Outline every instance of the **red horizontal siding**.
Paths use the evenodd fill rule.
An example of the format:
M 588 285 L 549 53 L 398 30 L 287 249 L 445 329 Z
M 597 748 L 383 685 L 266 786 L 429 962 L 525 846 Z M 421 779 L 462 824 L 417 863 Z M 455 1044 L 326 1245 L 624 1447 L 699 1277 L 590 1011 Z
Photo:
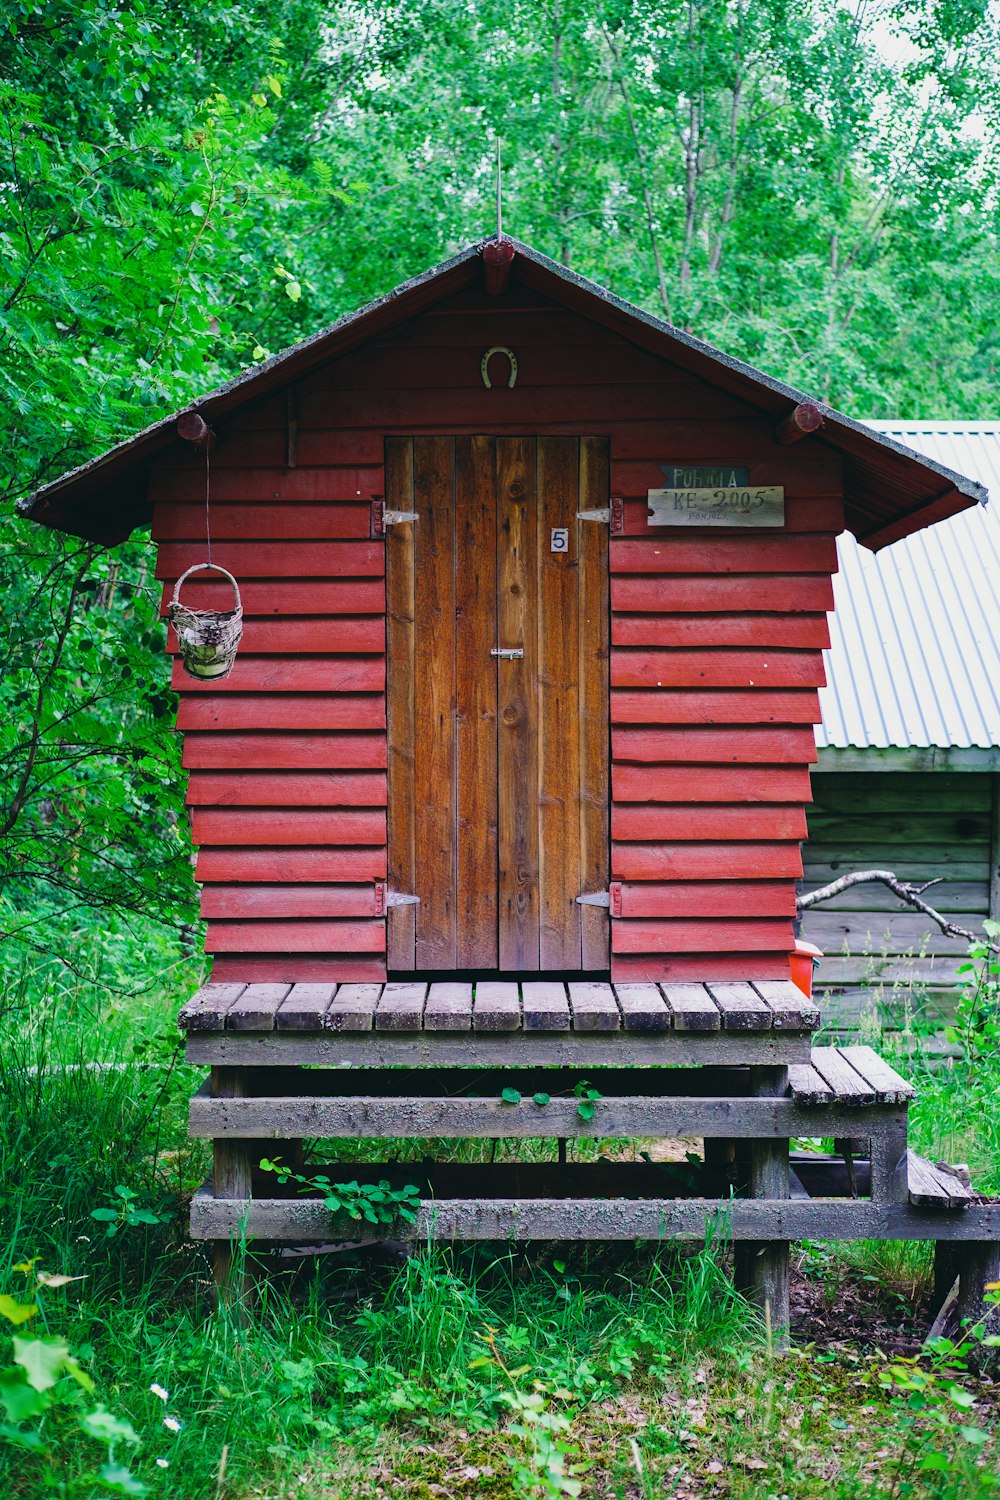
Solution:
M 610 566 L 613 574 L 634 573 L 752 573 L 831 574 L 837 570 L 836 541 L 832 536 L 789 536 L 783 535 L 716 537 L 699 535 L 636 540 L 628 539 L 613 541 L 610 550 Z
M 818 614 L 787 615 L 779 613 L 750 615 L 729 613 L 687 614 L 652 613 L 615 613 L 612 620 L 612 644 L 619 646 L 681 647 L 700 650 L 711 647 L 826 648 L 831 644 L 826 616 Z
M 219 807 L 234 806 L 385 807 L 387 794 L 385 773 L 354 772 L 309 774 L 285 771 L 276 773 L 244 772 L 233 773 L 195 772 L 189 778 L 186 799 L 189 806 Z
M 743 577 L 750 565 L 739 571 L 672 576 L 665 571 L 656 575 L 651 567 L 637 572 L 634 576 L 620 574 L 611 578 L 611 604 L 614 611 L 668 612 L 701 614 L 722 611 L 753 614 L 783 612 L 791 614 L 828 612 L 834 608 L 832 580 L 826 573 L 799 574 L 775 569 L 769 577 L 765 569 Z M 618 542 L 612 550 L 612 558 L 616 556 L 622 544 Z
M 809 773 L 805 767 L 779 767 L 754 765 L 726 767 L 696 763 L 692 765 L 613 765 L 612 770 L 612 792 L 615 803 L 638 802 L 740 802 L 750 804 L 761 802 L 785 802 L 804 805 L 811 800 Z
M 655 839 L 673 840 L 761 840 L 805 839 L 807 835 L 805 811 L 801 805 L 744 804 L 733 806 L 714 804 L 683 803 L 678 805 L 648 805 L 632 803 L 613 807 L 611 825 L 613 839 L 648 842 Z
M 303 810 L 287 808 L 264 809 L 238 808 L 196 808 L 191 813 L 193 838 L 197 844 L 226 845 L 289 845 L 307 846 L 317 844 L 362 845 L 384 845 L 386 841 L 386 818 L 383 810 L 324 809 L 318 808 Z
M 742 920 L 721 917 L 714 920 L 624 920 L 613 922 L 611 927 L 612 951 L 617 954 L 688 954 L 701 952 L 707 956 L 717 951 L 744 952 L 790 950 L 793 941 L 790 921 Z
M 303 885 L 285 884 L 251 885 L 229 884 L 204 886 L 201 899 L 201 913 L 204 918 L 223 918 L 233 920 L 257 918 L 376 917 L 376 887 L 373 881 L 365 884 L 341 884 Z
M 193 695 L 183 695 L 178 713 L 177 727 L 182 730 L 216 730 L 282 729 L 286 731 L 303 730 L 376 730 L 385 728 L 385 694 L 320 694 L 302 695 L 261 693 L 247 696 L 219 694 L 203 698 Z
M 746 763 L 807 765 L 817 759 L 814 732 L 804 727 L 764 728 L 742 728 L 738 733 L 728 728 L 631 728 L 615 727 L 612 731 L 612 755 L 615 762 L 625 761 L 659 763 L 678 761 L 706 764 Z
M 611 864 L 613 880 L 651 881 L 780 878 L 802 878 L 801 852 L 797 843 L 708 843 L 668 842 L 626 843 L 613 842 Z
M 686 883 L 621 883 L 621 917 L 626 918 L 663 917 L 794 917 L 796 910 L 794 889 L 789 881 L 690 881 Z
M 654 651 L 614 646 L 611 652 L 611 686 L 634 687 L 663 686 L 707 687 L 824 686 L 825 678 L 822 657 L 818 651 L 799 651 L 764 648 L 749 652 L 717 646 L 707 650 L 676 648 Z
M 649 980 L 667 982 L 706 981 L 789 978 L 789 948 L 782 947 L 780 951 L 769 953 L 747 953 L 743 951 L 731 954 L 699 951 L 695 954 L 678 956 L 659 953 L 644 955 L 617 955 L 612 967 L 613 978 L 618 982 Z M 212 977 L 237 977 L 219 975 L 217 964 Z
M 385 982 L 386 976 L 385 959 L 353 954 L 320 957 L 284 952 L 270 954 L 258 953 L 220 954 L 213 962 L 211 978 L 216 982 L 277 982 L 302 983 Z
M 322 665 L 300 659 L 315 655 L 385 653 L 385 623 L 381 613 L 366 615 L 337 617 L 244 619 L 242 639 L 235 669 L 227 683 L 236 678 L 247 659 L 255 656 L 292 655 L 300 660 L 301 669 L 306 672 L 322 671 Z M 178 645 L 172 626 L 168 631 L 167 650 L 176 655 Z M 199 686 L 196 679 L 185 676 L 184 685 L 189 688 Z
M 385 919 L 368 920 L 326 920 L 209 922 L 205 945 L 207 952 L 272 953 L 284 950 L 290 953 L 359 954 L 385 953 Z
M 287 439 L 264 432 L 243 433 L 237 441 L 221 440 L 214 454 L 210 481 L 210 496 L 212 503 L 267 503 L 275 501 L 311 503 L 348 503 L 383 493 L 383 445 L 381 433 L 354 433 L 327 433 L 327 445 L 332 457 L 322 468 L 286 468 Z M 200 458 L 189 466 L 152 471 L 148 496 L 154 504 L 204 503 L 205 485 L 204 461 Z
M 210 516 L 213 543 L 236 540 L 329 539 L 369 539 L 371 535 L 371 502 L 369 498 L 359 503 L 333 503 L 298 505 L 286 502 L 275 504 L 212 504 Z M 171 504 L 155 508 L 151 534 L 157 540 L 183 540 L 201 543 L 205 536 L 205 506 Z
M 254 694 L 383 692 L 385 685 L 385 664 L 382 655 L 306 657 L 257 656 L 239 655 L 230 676 L 220 681 L 198 680 L 190 677 L 179 660 L 174 663 L 170 685 L 178 692 L 200 696 L 228 695 L 241 693 Z M 284 697 L 275 707 L 280 712 L 281 704 L 290 705 L 292 701 Z
M 330 847 L 314 848 L 262 847 L 248 848 L 240 847 L 202 848 L 197 857 L 195 877 L 202 882 L 234 883 L 349 883 L 386 878 L 386 852 L 383 846 L 347 848 Z
M 741 725 L 764 724 L 787 725 L 816 723 L 820 714 L 818 692 L 806 690 L 745 689 L 692 691 L 643 687 L 637 690 L 613 689 L 611 693 L 611 724 L 732 724 Z
M 268 733 L 244 734 L 207 732 L 186 734 L 182 762 L 188 768 L 232 769 L 385 769 L 387 762 L 385 733 L 359 732 L 327 733 Z
M 321 578 L 382 576 L 384 572 L 384 544 L 380 541 L 278 542 L 264 545 L 254 542 L 223 542 L 212 548 L 213 561 L 234 574 L 238 580 L 317 577 Z M 205 545 L 201 542 L 165 542 L 159 546 L 156 573 L 157 578 L 175 580 L 189 567 L 205 561 Z
M 260 633 L 271 623 L 278 629 L 282 622 L 273 617 L 290 616 L 331 616 L 327 619 L 312 618 L 303 622 L 287 621 L 288 625 L 307 623 L 312 628 L 327 628 L 336 634 L 342 616 L 366 614 L 379 616 L 384 633 L 385 593 L 384 578 L 355 578 L 240 582 L 246 630 L 254 626 L 254 617 L 261 617 Z M 229 609 L 232 598 L 231 587 L 222 580 L 213 581 L 211 575 L 197 575 L 184 585 L 183 601 L 196 609 Z M 166 585 L 162 593 L 160 614 L 166 614 L 172 598 L 173 585 Z M 337 645 L 322 647 L 327 651 L 345 649 Z M 345 618 L 344 627 L 349 630 L 353 622 Z

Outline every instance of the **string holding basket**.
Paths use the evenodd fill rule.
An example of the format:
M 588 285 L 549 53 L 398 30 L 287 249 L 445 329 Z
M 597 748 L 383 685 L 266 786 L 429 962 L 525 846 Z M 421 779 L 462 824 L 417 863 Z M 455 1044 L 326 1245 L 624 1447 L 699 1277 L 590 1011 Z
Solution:
M 232 671 L 243 632 L 243 610 L 239 587 L 235 577 L 224 568 L 211 561 L 190 566 L 177 580 L 167 613 L 177 635 L 184 670 L 192 677 L 203 680 L 225 678 Z M 203 571 L 211 571 L 222 575 L 232 587 L 234 599 L 233 607 L 224 611 L 195 609 L 179 601 L 182 586 L 192 575 Z

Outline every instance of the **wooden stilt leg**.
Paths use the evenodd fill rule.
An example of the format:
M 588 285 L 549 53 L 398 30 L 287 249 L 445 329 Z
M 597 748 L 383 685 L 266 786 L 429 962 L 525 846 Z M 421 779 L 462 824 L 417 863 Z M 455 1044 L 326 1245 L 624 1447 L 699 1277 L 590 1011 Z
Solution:
M 960 1243 L 958 1312 L 963 1328 L 974 1327 L 982 1334 L 996 1334 L 1000 1328 L 1000 1309 L 984 1302 L 985 1285 L 1000 1280 L 1000 1242 Z M 978 1359 L 974 1354 L 973 1363 L 983 1363 L 996 1351 L 982 1350 Z
M 789 1342 L 789 1245 L 787 1241 L 750 1242 L 745 1248 L 745 1264 L 741 1270 L 748 1279 L 751 1293 L 764 1310 L 769 1324 L 772 1346 L 777 1351 L 787 1350 Z M 787 1199 L 789 1194 L 789 1144 L 787 1140 L 759 1139 L 751 1142 L 749 1191 L 751 1197 L 772 1200 Z M 756 1097 L 781 1097 L 787 1092 L 787 1069 L 783 1067 L 753 1067 L 750 1071 L 750 1091 Z
M 905 1113 L 901 1119 L 893 1122 L 892 1126 L 870 1140 L 871 1187 L 870 1194 L 872 1201 L 881 1204 L 908 1202 L 908 1190 L 906 1161 L 907 1139 L 907 1123 Z
M 960 1272 L 961 1254 L 961 1245 L 953 1241 L 940 1240 L 935 1242 L 934 1265 L 933 1309 L 935 1316 L 939 1313 Z
M 213 1139 L 213 1195 L 218 1199 L 250 1200 L 251 1192 L 251 1176 L 253 1153 L 258 1147 L 258 1143 L 227 1138 Z M 220 1299 L 237 1311 L 245 1310 L 250 1303 L 251 1282 L 246 1270 L 243 1247 L 231 1240 L 213 1242 L 213 1268 Z M 235 1098 L 243 1096 L 247 1091 L 246 1070 L 232 1067 L 212 1067 L 210 1085 L 212 1098 Z

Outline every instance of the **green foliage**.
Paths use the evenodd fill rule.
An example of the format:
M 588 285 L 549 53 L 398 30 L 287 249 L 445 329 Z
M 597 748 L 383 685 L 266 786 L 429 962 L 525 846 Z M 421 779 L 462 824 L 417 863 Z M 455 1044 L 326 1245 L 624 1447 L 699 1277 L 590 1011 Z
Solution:
M 109 1207 L 98 1207 L 91 1210 L 90 1217 L 97 1222 L 105 1224 L 105 1237 L 114 1238 L 121 1230 L 168 1224 L 175 1216 L 173 1209 L 158 1205 L 155 1209 L 143 1204 L 142 1200 L 144 1196 L 119 1183 L 114 1189 L 114 1204 Z
M 980 1453 L 990 1439 L 993 1421 L 987 1416 L 987 1427 L 975 1422 L 976 1395 L 960 1382 L 968 1370 L 970 1357 L 1000 1346 L 1000 1338 L 978 1326 L 964 1329 L 959 1343 L 939 1336 L 929 1343 L 922 1357 L 899 1358 L 877 1374 L 878 1384 L 892 1395 L 897 1418 L 897 1428 L 903 1439 L 899 1462 L 899 1484 L 912 1484 L 913 1473 L 944 1474 L 971 1482 L 976 1476 Z M 987 1307 L 1000 1305 L 999 1293 L 995 1285 L 987 1291 Z
M 959 989 L 953 1025 L 947 1029 L 948 1040 L 961 1046 L 965 1057 L 975 1064 L 1000 1062 L 1000 960 L 997 946 L 1000 941 L 1000 923 L 986 918 L 983 923 L 984 937 L 969 946 L 970 961 L 958 967 Z
M 321 1197 L 326 1208 L 334 1215 L 345 1215 L 352 1220 L 389 1225 L 399 1220 L 414 1223 L 420 1204 L 419 1189 L 410 1183 L 396 1189 L 385 1178 L 375 1183 L 344 1182 L 333 1183 L 328 1176 L 321 1174 L 307 1176 L 292 1171 L 280 1162 L 264 1159 L 259 1162 L 260 1170 L 276 1173 L 278 1182 L 283 1185 L 291 1181 L 296 1183 L 300 1192 Z
M 575 1085 L 573 1092 L 577 1100 L 577 1112 L 582 1120 L 589 1123 L 594 1117 L 597 1103 L 602 1096 L 598 1090 L 583 1079 Z
M 95 1391 L 95 1382 L 62 1336 L 25 1331 L 10 1336 L 12 1363 L 0 1368 L 0 1403 L 8 1419 L 0 1425 L 0 1445 L 24 1454 L 37 1482 L 46 1490 L 70 1500 L 110 1494 L 144 1496 L 149 1490 L 115 1455 L 118 1445 L 136 1446 L 140 1438 L 130 1422 L 89 1401 Z M 0 1314 L 19 1329 L 40 1312 L 37 1303 L 23 1304 L 8 1296 L 0 1298 Z M 90 1444 L 83 1445 L 85 1455 L 82 1467 L 76 1435 L 82 1434 L 105 1449 L 105 1460 L 95 1468 Z M 14 1268 L 42 1286 L 65 1280 L 35 1273 L 33 1261 Z

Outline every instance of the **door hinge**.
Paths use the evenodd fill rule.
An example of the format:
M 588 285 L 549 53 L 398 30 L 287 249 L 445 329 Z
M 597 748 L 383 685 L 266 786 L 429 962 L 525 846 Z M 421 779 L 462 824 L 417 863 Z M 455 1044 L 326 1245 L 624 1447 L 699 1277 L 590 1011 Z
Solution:
M 524 648 L 502 648 L 496 647 L 491 649 L 490 654 L 492 658 L 511 659 L 519 659 L 524 657 Z
M 624 503 L 622 497 L 612 497 L 608 507 L 581 510 L 576 513 L 578 519 L 582 520 L 607 524 L 611 533 L 620 534 L 624 528 Z
M 392 510 L 385 507 L 384 499 L 379 497 L 372 500 L 371 536 L 384 535 L 387 528 L 392 525 L 403 524 L 415 521 L 419 518 L 418 513 L 412 511 Z
M 388 889 L 386 880 L 375 880 L 375 916 L 384 916 L 388 908 L 419 904 L 421 898 L 415 895 L 401 893 Z
M 621 915 L 621 882 L 612 882 L 609 886 L 608 890 L 582 894 L 576 898 L 577 904 L 608 908 L 611 916 L 616 917 Z

